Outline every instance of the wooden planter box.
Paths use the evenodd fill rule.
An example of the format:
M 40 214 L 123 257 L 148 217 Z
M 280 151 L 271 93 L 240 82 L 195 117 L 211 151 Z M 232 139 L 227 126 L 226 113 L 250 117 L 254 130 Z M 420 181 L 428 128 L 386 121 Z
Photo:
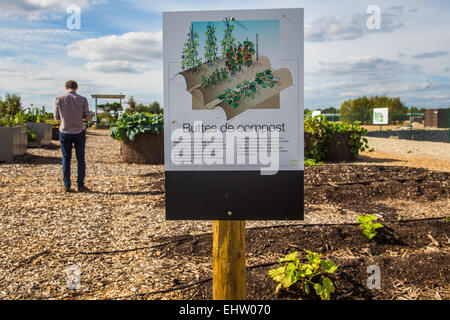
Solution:
M 52 140 L 59 140 L 59 127 L 56 126 L 52 126 Z
M 350 139 L 350 133 L 346 132 L 336 133 L 335 139 L 335 143 L 326 145 L 327 151 L 325 157 L 326 160 L 335 161 L 351 161 L 356 159 L 355 155 L 351 152 L 351 147 L 348 143 Z
M 126 137 L 121 143 L 121 154 L 123 161 L 128 163 L 145 164 L 164 164 L 164 136 L 162 132 L 158 134 L 152 133 L 146 133 L 140 134 L 136 136 L 135 141 L 131 141 Z
M 11 162 L 15 156 L 25 155 L 27 151 L 27 135 L 21 127 L 0 127 L 0 161 L 6 161 Z
M 28 128 L 32 130 L 36 133 L 38 137 L 36 141 L 29 145 L 31 147 L 39 147 L 43 145 L 47 145 L 52 143 L 52 125 L 48 123 L 42 123 L 44 122 L 39 123 L 33 122 L 26 122 L 24 125 Z

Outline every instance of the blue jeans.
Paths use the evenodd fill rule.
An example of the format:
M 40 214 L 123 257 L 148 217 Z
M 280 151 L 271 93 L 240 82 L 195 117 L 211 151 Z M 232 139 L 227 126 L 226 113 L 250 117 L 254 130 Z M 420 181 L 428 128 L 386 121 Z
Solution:
M 85 164 L 85 148 L 86 138 L 85 129 L 81 133 L 75 134 L 69 134 L 60 132 L 59 137 L 62 153 L 62 166 L 64 186 L 67 188 L 71 188 L 70 169 L 72 153 L 72 146 L 74 144 L 77 161 L 78 168 L 77 179 L 77 184 L 79 188 L 84 186 L 85 172 L 86 165 Z

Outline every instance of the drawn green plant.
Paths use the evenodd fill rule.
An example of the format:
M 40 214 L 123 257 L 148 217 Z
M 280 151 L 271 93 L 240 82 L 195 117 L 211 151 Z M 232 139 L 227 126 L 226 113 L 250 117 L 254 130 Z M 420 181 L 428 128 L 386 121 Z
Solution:
M 210 62 L 216 59 L 217 59 L 217 57 L 218 47 L 216 42 L 217 40 L 215 33 L 216 29 L 215 25 L 211 22 L 209 22 L 206 28 L 207 28 L 205 35 L 206 35 L 205 48 L 204 46 L 205 52 L 205 58 L 206 62 Z
M 357 217 L 359 225 L 363 228 L 362 232 L 369 240 L 373 238 L 377 233 L 377 229 L 384 227 L 381 223 L 374 223 L 371 221 L 377 221 L 378 219 L 375 215 L 367 214 L 369 215 L 359 216 Z
M 234 26 L 231 23 L 231 19 L 230 17 L 226 17 L 223 21 L 225 25 L 224 36 L 223 40 L 221 41 L 222 53 L 223 56 L 226 56 L 227 52 L 227 50 L 231 47 L 235 48 L 236 44 L 236 40 L 233 35 Z
M 229 71 L 233 74 L 237 72 L 237 71 L 241 71 L 243 66 L 248 67 L 252 65 L 253 61 L 253 56 L 255 52 L 254 46 L 253 42 L 246 40 L 242 45 L 239 41 L 236 47 L 232 45 L 226 49 L 225 60 L 225 65 Z
M 206 88 L 207 87 L 211 85 L 213 85 L 225 80 L 228 79 L 228 72 L 226 68 L 223 68 L 219 69 L 215 69 L 212 74 L 208 77 L 202 76 L 201 85 Z
M 192 24 L 191 24 L 189 32 L 187 35 L 187 39 L 184 45 L 181 58 L 182 58 L 181 66 L 183 70 L 187 68 L 188 69 L 194 68 L 200 64 L 201 64 L 201 60 L 198 56 L 198 34 L 194 32 Z
M 296 251 L 282 258 L 279 262 L 283 266 L 270 270 L 268 273 L 275 281 L 279 283 L 276 288 L 276 292 L 277 294 L 282 287 L 287 288 L 299 281 L 303 284 L 303 289 L 305 294 L 309 295 L 311 291 L 311 287 L 315 289 L 316 294 L 323 300 L 328 300 L 331 298 L 331 294 L 335 292 L 335 288 L 332 281 L 323 274 L 332 274 L 339 268 L 331 261 L 322 259 L 320 254 L 306 250 L 307 253 L 306 258 L 308 262 L 304 264 L 300 263 L 299 253 Z
M 233 106 L 233 108 L 237 108 L 242 98 L 255 97 L 257 92 L 257 86 L 264 88 L 268 87 L 266 86 L 273 87 L 278 81 L 278 79 L 274 77 L 271 70 L 267 69 L 264 73 L 259 73 L 256 75 L 254 80 L 250 81 L 247 80 L 242 83 L 237 85 L 235 89 L 226 89 L 224 93 L 217 96 L 218 99 L 222 100 L 222 103 L 227 103 Z

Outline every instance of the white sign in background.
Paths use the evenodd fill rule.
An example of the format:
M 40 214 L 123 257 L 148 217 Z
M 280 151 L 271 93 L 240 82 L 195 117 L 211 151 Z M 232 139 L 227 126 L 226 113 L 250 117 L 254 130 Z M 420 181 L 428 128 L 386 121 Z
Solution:
M 384 125 L 388 124 L 388 108 L 374 108 L 373 111 L 373 124 L 376 125 Z
M 173 149 L 178 144 L 174 142 L 174 134 L 178 133 L 188 126 L 196 127 L 200 125 L 214 127 L 222 134 L 224 143 L 228 145 L 224 132 L 219 128 L 233 128 L 237 131 L 241 128 L 265 125 L 272 128 L 283 128 L 279 135 L 279 170 L 304 170 L 303 163 L 303 89 L 304 85 L 303 76 L 304 72 L 303 59 L 303 9 L 272 9 L 266 10 L 203 11 L 191 12 L 163 12 L 163 51 L 164 73 L 165 159 L 165 169 L 170 171 L 183 170 L 213 170 L 217 171 L 228 170 L 247 171 L 261 170 L 261 163 L 241 163 L 230 161 L 225 150 L 222 163 L 210 163 L 198 157 L 190 162 L 177 161 L 173 155 Z M 183 71 L 181 67 L 181 55 L 191 23 L 212 21 L 216 24 L 223 23 L 224 17 L 232 17 L 234 21 L 240 22 L 244 25 L 243 29 L 239 30 L 239 23 L 234 23 L 235 40 L 242 42 L 247 39 L 241 37 L 245 32 L 245 21 L 279 20 L 279 41 L 273 47 L 279 46 L 278 50 L 263 49 L 272 47 L 268 41 L 273 41 L 273 37 L 265 36 L 265 30 L 258 31 L 259 49 L 259 56 L 267 56 L 270 60 L 272 70 L 283 68 L 288 68 L 292 76 L 292 85 L 280 92 L 280 109 L 249 109 L 227 121 L 223 110 L 217 108 L 213 110 L 192 110 L 192 94 L 186 90 L 186 80 L 179 73 Z M 220 43 L 223 37 L 223 32 L 216 32 L 219 56 L 221 52 Z M 199 49 L 205 44 L 199 40 Z M 199 56 L 204 63 L 204 56 Z M 237 153 L 236 144 L 233 152 Z M 208 140 L 213 133 L 209 132 Z M 249 35 L 249 40 L 254 38 Z

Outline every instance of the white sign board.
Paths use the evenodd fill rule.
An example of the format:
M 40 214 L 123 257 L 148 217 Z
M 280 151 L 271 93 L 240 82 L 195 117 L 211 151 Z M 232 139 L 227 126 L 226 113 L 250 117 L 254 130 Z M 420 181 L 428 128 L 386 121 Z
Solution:
M 388 124 L 388 108 L 374 108 L 373 111 L 373 124 L 375 125 L 379 125 Z
M 303 9 L 271 9 L 264 10 L 207 11 L 191 12 L 163 12 L 164 107 L 165 125 L 165 171 L 259 171 L 263 174 L 272 174 L 285 170 L 303 170 L 303 85 Z
M 315 116 L 320 116 L 321 115 L 321 111 L 319 110 L 314 110 L 316 111 L 312 111 L 312 118 L 317 117 Z

